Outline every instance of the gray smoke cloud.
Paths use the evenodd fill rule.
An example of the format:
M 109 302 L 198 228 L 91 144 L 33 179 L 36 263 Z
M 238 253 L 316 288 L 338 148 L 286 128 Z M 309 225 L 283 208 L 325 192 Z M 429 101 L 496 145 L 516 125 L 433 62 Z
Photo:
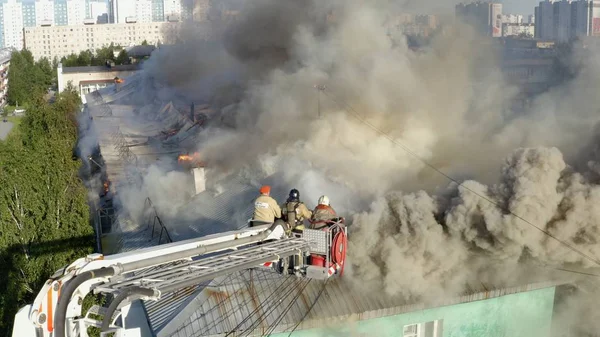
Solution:
M 447 23 L 444 30 L 433 38 L 426 49 L 412 51 L 402 32 L 389 22 L 395 10 L 417 11 L 450 9 L 455 2 L 413 1 L 302 1 L 262 0 L 247 2 L 236 22 L 225 27 L 212 27 L 223 34 L 217 42 L 205 42 L 193 27 L 182 30 L 182 43 L 160 49 L 145 63 L 144 81 L 155 83 L 136 93 L 134 100 L 146 105 L 149 98 L 165 101 L 180 96 L 209 104 L 215 116 L 197 141 L 196 148 L 210 169 L 211 184 L 217 185 L 232 174 L 244 174 L 258 181 L 275 173 L 281 173 L 277 188 L 299 187 L 310 206 L 320 194 L 328 194 L 338 212 L 352 221 L 349 278 L 365 287 L 384 290 L 390 295 L 422 300 L 461 293 L 468 282 L 488 281 L 496 285 L 531 281 L 526 267 L 529 262 L 558 266 L 567 264 L 586 269 L 594 264 L 509 213 L 515 213 L 598 260 L 600 253 L 597 246 L 599 202 L 597 133 L 594 129 L 600 98 L 595 91 L 600 62 L 583 53 L 577 55 L 586 65 L 575 79 L 536 97 L 527 111 L 515 115 L 509 105 L 519 90 L 505 81 L 492 43 L 459 23 Z M 157 185 L 151 190 L 165 211 L 182 200 L 169 195 L 169 186 L 184 186 L 186 177 L 155 168 L 148 171 L 148 180 Z M 459 187 L 425 165 L 423 160 L 462 182 Z M 314 86 L 327 86 L 322 94 Z

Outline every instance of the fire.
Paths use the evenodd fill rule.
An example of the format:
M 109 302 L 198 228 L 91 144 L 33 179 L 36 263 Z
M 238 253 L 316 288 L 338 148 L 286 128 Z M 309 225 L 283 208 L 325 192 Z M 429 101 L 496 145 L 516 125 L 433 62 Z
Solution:
M 103 190 L 105 194 L 109 192 L 110 182 L 109 180 L 108 180 L 103 183 Z
M 200 162 L 200 157 L 199 153 L 196 152 L 191 155 L 187 154 L 182 154 L 178 156 L 178 162 L 181 163 L 192 163 L 199 164 Z

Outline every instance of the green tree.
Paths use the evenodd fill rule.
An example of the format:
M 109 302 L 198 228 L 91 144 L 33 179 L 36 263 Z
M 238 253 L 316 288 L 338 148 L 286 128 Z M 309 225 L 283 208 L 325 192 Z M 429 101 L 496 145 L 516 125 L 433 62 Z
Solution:
M 90 66 L 94 57 L 94 56 L 93 52 L 89 50 L 87 50 L 80 52 L 77 59 L 78 63 L 78 66 Z
M 115 63 L 119 65 L 128 64 L 129 62 L 129 57 L 126 51 L 124 49 L 122 50 L 121 50 L 116 59 Z
M 11 64 L 8 79 L 8 88 L 7 97 L 9 104 L 15 105 L 17 104 L 26 106 L 33 101 L 34 97 L 41 97 L 46 91 L 48 83 L 47 69 L 44 64 L 35 63 L 31 52 L 27 50 L 13 52 L 11 56 Z
M 141 44 L 142 45 L 144 46 L 149 45 L 147 41 L 148 40 L 143 40 Z
M 86 190 L 78 176 L 80 163 L 71 159 L 77 136 L 76 116 L 80 102 L 77 92 L 71 87 L 58 95 L 54 104 L 46 104 L 39 95 L 32 98 L 32 102 L 18 130 L 10 135 L 6 141 L 0 143 L 0 249 L 0 326 L 0 336 L 10 335 L 14 316 L 19 307 L 32 301 L 48 276 L 58 269 L 91 252 L 93 245 L 93 230 L 89 223 L 89 212 L 86 200 Z

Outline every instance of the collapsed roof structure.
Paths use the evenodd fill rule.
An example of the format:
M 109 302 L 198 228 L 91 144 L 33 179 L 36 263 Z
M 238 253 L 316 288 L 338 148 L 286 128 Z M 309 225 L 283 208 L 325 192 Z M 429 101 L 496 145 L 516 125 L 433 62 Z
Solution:
M 467 285 L 465 293 L 457 297 L 430 301 L 426 304 L 387 295 L 383 291 L 375 293 L 366 292 L 352 282 L 340 278 L 324 284 L 280 275 L 264 270 L 250 269 L 167 295 L 157 302 L 145 302 L 134 307 L 141 318 L 141 329 L 154 336 L 205 336 L 226 335 L 232 331 L 244 335 L 262 335 L 325 327 L 350 321 L 363 321 L 444 306 L 470 302 L 543 289 L 549 289 L 568 282 L 572 277 L 567 273 L 554 275 L 550 283 L 546 272 L 538 272 L 537 283 L 526 285 L 517 284 L 509 288 L 479 282 Z M 95 128 L 106 174 L 118 199 L 121 190 L 143 184 L 145 173 L 150 165 L 170 165 L 182 154 L 193 152 L 208 125 L 223 122 L 224 114 L 204 103 L 172 99 L 164 102 L 158 99 L 141 105 L 131 100 L 132 95 L 146 84 L 138 75 L 126 79 L 124 85 L 108 87 L 87 96 L 86 112 Z M 112 222 L 111 233 L 104 233 L 116 239 L 106 241 L 104 249 L 108 252 L 122 252 L 244 227 L 252 214 L 254 197 L 259 184 L 236 175 L 218 187 L 194 191 L 190 199 L 179 208 L 182 213 L 192 212 L 195 216 L 189 220 L 177 219 L 178 223 L 163 222 L 151 200 L 139 200 L 145 205 L 141 216 L 136 216 L 123 209 L 118 210 Z M 285 191 L 273 190 L 275 197 L 283 196 Z M 241 200 L 246 207 L 237 207 Z M 137 194 L 136 198 L 145 199 L 143 195 Z M 107 205 L 98 205 L 99 210 Z

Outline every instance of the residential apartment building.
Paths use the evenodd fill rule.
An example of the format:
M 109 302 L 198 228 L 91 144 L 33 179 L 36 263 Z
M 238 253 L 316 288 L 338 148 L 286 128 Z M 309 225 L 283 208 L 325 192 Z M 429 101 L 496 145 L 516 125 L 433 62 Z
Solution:
M 513 36 L 518 37 L 522 37 L 533 38 L 535 33 L 535 24 L 517 23 L 503 23 L 503 36 L 506 37 Z
M 15 0 L 8 0 L 2 4 L 2 13 L 3 11 L 2 23 L 3 47 L 8 48 L 14 48 L 17 50 L 23 49 L 23 13 L 22 2 Z
M 78 53 L 84 50 L 94 50 L 113 43 L 124 47 L 142 44 L 144 40 L 151 44 L 159 42 L 167 42 L 166 32 L 176 30 L 178 23 L 153 22 L 139 23 L 107 24 L 93 24 L 69 26 L 56 26 L 34 27 L 25 28 L 25 47 L 31 51 L 35 59 L 46 57 L 50 58 L 67 56 L 72 53 Z
M 571 1 L 567 0 L 555 1 L 547 0 L 539 3 L 536 9 L 535 35 L 537 39 L 554 40 L 558 42 L 566 42 L 573 38 L 585 36 L 600 36 L 600 1 L 596 0 L 591 1 L 585 0 Z
M 8 78 L 8 73 L 9 69 L 12 49 L 4 48 L 0 50 L 0 107 L 5 105 L 7 102 Z
M 71 26 L 72 25 L 78 25 L 83 24 L 84 20 L 86 17 L 86 9 L 85 2 L 81 0 L 66 0 L 67 14 L 67 25 Z
M 535 37 L 539 39 L 543 39 L 548 40 L 554 38 L 554 31 L 553 27 L 554 15 L 554 10 L 553 5 L 551 1 L 544 1 L 539 3 L 539 6 L 535 7 Z
M 571 0 L 563 0 L 561 1 L 557 1 L 553 3 L 553 36 L 556 41 L 561 42 L 567 42 L 571 37 Z
M 54 23 L 54 18 L 55 8 L 53 0 L 35 0 L 35 7 L 36 23 L 34 26 L 46 25 L 50 25 Z
M 502 22 L 505 23 L 519 24 L 523 23 L 523 19 L 524 19 L 523 15 L 515 14 L 505 14 L 507 15 L 502 15 Z
M 456 13 L 456 18 L 468 24 L 473 26 L 475 30 L 486 36 L 498 37 L 502 36 L 502 3 L 486 2 L 472 2 L 474 3 L 463 4 L 459 4 L 455 7 Z
M 22 8 L 23 26 L 26 27 L 34 27 L 36 24 L 36 17 L 35 4 L 36 3 L 33 2 L 29 3 L 22 3 Z

